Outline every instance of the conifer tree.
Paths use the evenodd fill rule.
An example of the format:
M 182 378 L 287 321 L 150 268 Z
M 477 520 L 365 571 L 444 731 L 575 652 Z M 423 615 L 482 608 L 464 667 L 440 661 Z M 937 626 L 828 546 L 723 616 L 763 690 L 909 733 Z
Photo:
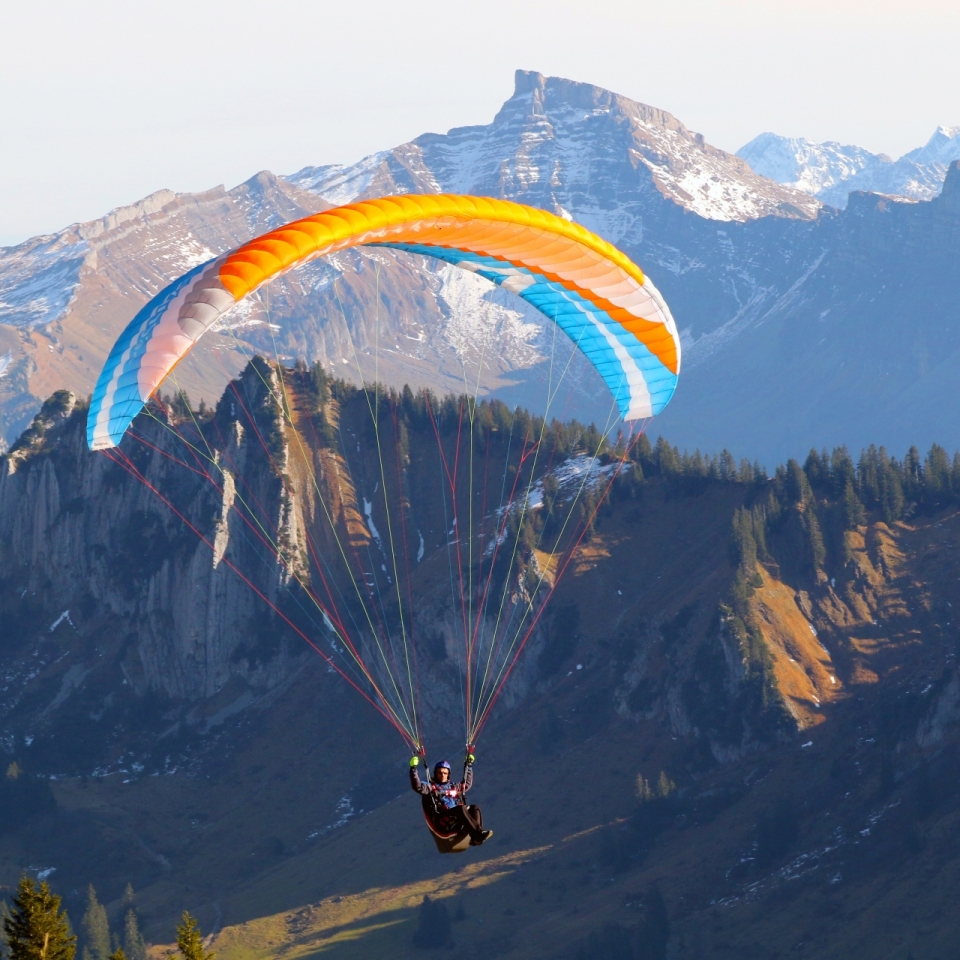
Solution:
M 923 478 L 923 472 L 920 454 L 916 447 L 912 446 L 908 452 L 903 465 L 903 488 L 906 499 L 915 502 L 919 499 Z
M 177 928 L 177 947 L 180 954 L 185 960 L 211 960 L 215 955 L 204 948 L 202 935 L 197 921 L 188 911 L 184 911 L 181 921 Z
M 671 794 L 675 790 L 676 785 L 669 777 L 665 771 L 661 770 L 658 781 L 658 786 L 657 790 L 660 797 L 665 798 Z
M 653 449 L 649 439 L 644 432 L 634 443 L 631 448 L 631 459 L 632 459 L 648 469 L 653 463 Z
M 71 935 L 69 921 L 65 911 L 60 910 L 61 898 L 53 894 L 44 880 L 38 888 L 31 878 L 24 876 L 20 881 L 12 902 L 11 914 L 2 921 L 7 941 L 7 952 L 10 960 L 73 960 L 76 952 L 76 937 Z
M 655 798 L 655 792 L 649 781 L 645 779 L 642 774 L 638 774 L 636 780 L 636 796 L 639 804 L 643 804 Z
M 127 957 L 124 951 L 121 947 L 117 947 L 115 951 L 109 956 L 108 960 L 127 960 Z
M 834 449 L 831 459 L 830 469 L 832 486 L 835 494 L 842 494 L 848 482 L 852 483 L 856 482 L 856 471 L 848 450 L 845 445 Z
M 6 957 L 9 955 L 8 946 L 8 939 L 6 931 L 6 924 L 11 916 L 9 906 L 6 900 L 0 900 L 0 957 Z
M 83 938 L 82 960 L 108 960 L 111 948 L 108 917 L 105 909 L 98 901 L 94 887 L 89 885 L 87 895 L 87 907 L 81 922 L 81 927 Z
M 951 466 L 946 450 L 941 446 L 935 443 L 927 455 L 924 472 L 926 506 L 930 509 L 940 509 L 948 503 L 952 495 Z
M 135 910 L 131 906 L 125 916 L 123 942 L 123 952 L 128 960 L 146 960 L 146 948 L 144 940 L 139 928 L 139 924 Z
M 736 463 L 732 454 L 726 449 L 721 451 L 719 459 L 719 468 L 720 476 L 723 481 L 731 482 L 738 479 Z
M 662 437 L 658 437 L 654 455 L 660 474 L 666 476 L 672 476 L 681 472 L 681 463 L 678 451 L 674 448 Z
M 414 935 L 414 942 L 416 946 L 437 949 L 452 945 L 452 927 L 447 906 L 442 900 L 433 900 L 426 894 L 418 910 L 418 927 Z
M 814 505 L 811 501 L 803 515 L 803 525 L 807 538 L 810 558 L 814 574 L 822 570 L 826 555 L 822 534 Z
M 900 519 L 903 515 L 905 502 L 900 472 L 897 463 L 889 458 L 884 447 L 880 447 L 878 453 L 878 472 L 881 506 L 885 522 L 890 523 Z
M 867 450 L 862 451 L 857 470 L 857 479 L 860 497 L 863 502 L 869 506 L 874 506 L 880 501 L 881 493 L 881 474 L 880 455 L 875 445 L 871 445 Z
M 811 486 L 815 488 L 822 488 L 829 482 L 829 466 L 825 469 L 820 457 L 816 449 L 811 449 L 803 466 L 804 471 Z
M 865 523 L 866 519 L 865 511 L 852 482 L 848 482 L 844 490 L 843 509 L 843 516 L 844 528 L 851 530 Z
M 123 896 L 121 900 L 121 908 L 124 910 L 135 908 L 135 893 L 131 883 L 129 881 L 126 885 Z

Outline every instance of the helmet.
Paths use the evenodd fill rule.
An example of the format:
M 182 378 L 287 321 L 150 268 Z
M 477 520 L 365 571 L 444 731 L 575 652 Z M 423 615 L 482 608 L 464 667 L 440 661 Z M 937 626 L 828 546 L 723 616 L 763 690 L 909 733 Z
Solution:
M 449 773 L 451 770 L 451 765 L 446 761 L 441 761 L 435 764 L 434 771 L 434 777 L 438 776 L 440 769 L 446 769 Z

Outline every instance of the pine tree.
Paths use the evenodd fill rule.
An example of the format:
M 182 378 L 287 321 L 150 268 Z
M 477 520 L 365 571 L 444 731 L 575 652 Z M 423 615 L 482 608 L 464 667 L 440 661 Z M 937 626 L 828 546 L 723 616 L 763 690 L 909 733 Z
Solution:
M 890 523 L 900 519 L 904 512 L 905 501 L 900 471 L 896 461 L 890 459 L 884 447 L 880 447 L 878 453 L 878 475 L 880 487 L 880 495 L 881 507 L 885 522 Z
M 214 954 L 205 950 L 202 935 L 197 921 L 188 911 L 184 911 L 181 921 L 177 928 L 177 947 L 180 954 L 185 960 L 212 960 Z
M 803 514 L 803 526 L 807 537 L 809 554 L 814 574 L 822 570 L 826 556 L 826 551 L 816 511 L 812 502 L 810 502 Z
M 140 931 L 136 911 L 130 906 L 125 916 L 123 943 L 123 952 L 128 960 L 146 960 L 146 946 Z
M 788 504 L 806 504 L 812 502 L 814 498 L 812 489 L 805 473 L 796 460 L 790 459 L 787 464 L 784 486 Z
M 0 957 L 7 957 L 9 954 L 8 943 L 8 939 L 6 931 L 6 924 L 11 916 L 8 902 L 4 899 L 0 901 Z
M 665 771 L 661 770 L 658 781 L 657 792 L 660 798 L 665 798 L 671 794 L 676 789 L 676 785 L 669 777 Z
M 919 500 L 923 481 L 923 470 L 919 451 L 913 445 L 908 452 L 903 465 L 903 490 L 906 500 L 915 503 Z
M 649 472 L 654 463 L 654 458 L 653 449 L 649 439 L 645 433 L 639 436 L 633 443 L 630 453 L 631 457 L 635 462 L 639 462 L 643 468 Z
M 862 451 L 857 470 L 857 480 L 860 497 L 863 503 L 871 507 L 875 506 L 880 502 L 881 494 L 881 478 L 880 455 L 875 445 L 871 445 L 867 450 Z
M 674 476 L 681 472 L 682 467 L 678 451 L 673 447 L 662 437 L 658 437 L 654 455 L 655 460 L 659 468 L 660 474 L 664 476 Z
M 642 804 L 648 802 L 653 799 L 656 795 L 650 781 L 645 779 L 642 774 L 638 774 L 636 780 L 636 795 L 638 803 Z
M 818 453 L 815 449 L 811 449 L 805 462 L 803 468 L 812 487 L 820 489 L 826 486 L 829 480 L 829 468 L 824 469 L 824 465 Z
M 87 907 L 81 923 L 83 949 L 82 954 L 83 960 L 108 960 L 111 949 L 108 917 L 105 909 L 97 900 L 95 889 L 91 884 L 88 888 Z
M 76 952 L 76 937 L 71 935 L 69 921 L 65 911 L 60 910 L 61 898 L 51 892 L 47 883 L 43 881 L 38 888 L 32 879 L 25 876 L 20 880 L 16 895 L 12 898 L 12 913 L 2 921 L 7 941 L 7 950 L 10 960 L 73 960 Z
M 414 944 L 421 947 L 438 949 L 452 945 L 452 926 L 446 904 L 440 900 L 433 900 L 426 894 L 418 910 L 418 927 L 414 935 Z
M 856 473 L 854 464 L 845 445 L 834 449 L 830 462 L 831 483 L 834 493 L 842 495 L 847 483 L 856 483 Z
M 135 908 L 135 892 L 130 881 L 126 885 L 121 902 L 121 907 L 124 909 L 128 909 Z
M 925 490 L 924 497 L 928 509 L 940 509 L 950 501 L 952 495 L 951 466 L 946 450 L 938 444 L 933 444 L 927 456 L 924 471 Z
M 853 483 L 848 481 L 843 494 L 843 517 L 844 529 L 851 530 L 855 529 L 866 522 L 866 517 L 863 505 L 858 497 Z

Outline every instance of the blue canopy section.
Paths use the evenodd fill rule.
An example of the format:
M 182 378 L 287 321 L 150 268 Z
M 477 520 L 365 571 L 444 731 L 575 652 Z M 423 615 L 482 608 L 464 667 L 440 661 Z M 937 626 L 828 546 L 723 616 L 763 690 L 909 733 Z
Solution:
M 633 364 L 641 375 L 650 398 L 651 416 L 660 413 L 674 394 L 678 378 L 635 336 L 593 303 L 564 286 L 528 269 L 468 251 L 418 244 L 383 242 L 368 245 L 387 247 L 427 256 L 461 266 L 476 265 L 468 268 L 494 283 L 506 286 L 560 327 L 599 372 L 613 395 L 622 416 L 628 415 L 633 397 L 630 382 Z
M 127 326 L 114 345 L 101 372 L 92 396 L 87 422 L 87 439 L 90 449 L 97 449 L 97 440 L 109 437 L 112 446 L 119 444 L 129 425 L 142 409 L 146 399 L 140 396 L 138 375 L 148 344 L 171 303 L 213 260 L 197 266 L 165 288 L 145 305 Z

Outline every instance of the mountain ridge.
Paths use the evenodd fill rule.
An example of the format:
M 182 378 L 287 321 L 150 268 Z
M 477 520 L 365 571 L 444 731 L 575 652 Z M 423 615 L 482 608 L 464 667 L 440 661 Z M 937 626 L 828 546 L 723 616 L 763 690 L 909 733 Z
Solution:
M 819 143 L 803 138 L 788 138 L 767 132 L 759 135 L 737 151 L 737 155 L 746 160 L 755 171 L 787 186 L 804 191 L 837 208 L 844 209 L 852 192 L 869 192 L 918 200 L 931 200 L 939 194 L 949 165 L 960 158 L 960 128 L 940 125 L 926 144 L 908 152 L 895 161 L 885 154 L 874 153 L 854 145 L 844 145 L 834 141 Z
M 692 133 L 670 113 L 591 85 L 518 69 L 514 94 L 505 102 L 491 124 L 452 129 L 448 134 L 425 134 L 393 150 L 373 154 L 352 165 L 304 168 L 286 179 L 335 203 L 398 192 L 441 192 L 486 194 L 535 204 L 562 215 L 565 209 L 551 187 L 562 185 L 556 179 L 558 167 L 564 167 L 563 192 L 586 189 L 576 150 L 561 145 L 586 138 L 620 140 L 634 164 L 641 164 L 649 171 L 652 186 L 675 203 L 710 220 L 752 219 L 766 215 L 812 217 L 818 208 L 798 191 L 782 191 L 755 176 L 751 168 L 736 157 L 706 143 L 702 135 Z M 621 240 L 615 223 L 601 223 L 601 210 L 594 210 L 594 220 L 580 212 L 585 224 L 616 242 Z M 524 144 L 512 158 L 504 157 L 501 141 L 508 137 Z M 462 152 L 470 157 L 466 164 L 453 158 Z
M 952 272 L 926 268 L 927 263 L 948 264 L 949 228 L 923 239 L 920 224 L 952 216 L 939 198 L 910 204 L 875 198 L 839 212 L 754 174 L 744 179 L 744 161 L 710 147 L 669 114 L 592 86 L 520 71 L 516 90 L 492 123 L 425 136 L 347 167 L 304 168 L 287 181 L 264 172 L 234 190 L 172 201 L 171 214 L 136 215 L 112 233 L 98 225 L 96 270 L 83 266 L 76 239 L 21 246 L 0 260 L 0 356 L 0 412 L 10 444 L 50 392 L 62 386 L 82 396 L 89 392 L 110 343 L 148 295 L 183 269 L 270 226 L 311 212 L 333 201 L 397 190 L 469 190 L 522 200 L 575 218 L 617 244 L 650 275 L 672 309 L 684 347 L 684 373 L 677 394 L 663 415 L 662 428 L 689 449 L 736 448 L 770 462 L 803 455 L 811 442 L 845 443 L 855 448 L 877 440 L 895 449 L 918 440 L 954 443 L 958 434 L 949 385 L 956 379 L 951 334 Z M 609 395 L 590 365 L 538 313 L 472 275 L 387 251 L 361 251 L 306 265 L 248 298 L 204 339 L 165 388 L 212 400 L 253 354 L 318 361 L 347 375 L 456 393 L 466 381 L 511 405 L 534 406 L 549 378 L 552 359 L 569 371 L 566 413 L 604 424 L 610 413 Z M 838 385 L 843 404 L 827 408 L 808 390 L 808 379 L 824 376 L 821 358 L 802 338 L 827 310 L 847 349 L 831 370 L 853 362 L 885 371 L 872 382 L 869 404 L 850 383 Z M 924 324 L 914 322 L 915 309 L 891 305 L 890 269 L 924 309 Z M 709 219 L 711 203 L 727 217 L 746 195 L 743 219 Z M 868 241 L 862 226 L 868 220 L 885 237 L 883 247 Z M 61 318 L 33 326 L 23 322 L 29 312 Z M 782 397 L 776 421 L 762 397 Z M 942 395 L 947 399 L 930 409 L 918 398 Z M 886 348 L 891 341 L 909 345 L 894 358 Z M 906 421 L 926 411 L 919 433 Z M 911 410 L 881 417 L 877 410 Z

